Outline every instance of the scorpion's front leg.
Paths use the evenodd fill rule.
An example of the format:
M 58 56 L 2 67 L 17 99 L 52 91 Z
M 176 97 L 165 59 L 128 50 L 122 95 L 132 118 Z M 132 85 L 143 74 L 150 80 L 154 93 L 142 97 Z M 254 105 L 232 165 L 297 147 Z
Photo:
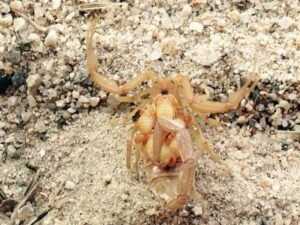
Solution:
M 146 71 L 138 75 L 132 80 L 125 84 L 120 86 L 114 81 L 108 78 L 103 74 L 98 73 L 97 70 L 97 60 L 96 55 L 93 49 L 93 42 L 92 42 L 95 31 L 96 25 L 96 20 L 95 18 L 90 22 L 90 26 L 87 35 L 87 68 L 90 75 L 90 79 L 93 81 L 95 86 L 104 90 L 111 93 L 119 95 L 124 95 L 126 94 L 140 85 L 143 81 L 150 80 L 156 80 L 157 76 L 154 72 L 146 70 Z
M 221 113 L 226 112 L 237 109 L 242 99 L 247 97 L 255 87 L 259 79 L 256 75 L 252 75 L 241 88 L 229 96 L 228 102 L 220 102 L 210 101 L 198 96 L 193 94 L 193 89 L 187 77 L 181 75 L 177 75 L 174 79 L 178 86 L 181 96 L 187 104 L 189 104 L 192 109 L 197 113 L 201 115 L 208 113 Z
M 188 159 L 188 160 L 184 162 L 182 166 L 179 169 L 180 171 L 177 182 L 177 197 L 167 203 L 167 208 L 171 210 L 176 210 L 183 207 L 189 200 L 193 194 L 195 189 L 194 186 L 195 170 L 196 164 L 194 159 Z

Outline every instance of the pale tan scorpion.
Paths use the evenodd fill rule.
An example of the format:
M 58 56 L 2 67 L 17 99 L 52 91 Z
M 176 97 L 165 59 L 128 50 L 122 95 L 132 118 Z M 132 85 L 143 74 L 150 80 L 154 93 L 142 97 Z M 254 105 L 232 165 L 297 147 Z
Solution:
M 131 155 L 134 148 L 135 150 L 135 166 L 137 171 L 140 157 L 143 161 L 145 170 L 150 178 L 150 182 L 154 191 L 160 195 L 166 202 L 167 209 L 174 210 L 182 207 L 194 196 L 195 190 L 194 184 L 196 164 L 199 154 L 193 150 L 195 145 L 200 151 L 208 153 L 217 161 L 218 157 L 210 148 L 210 146 L 203 136 L 195 118 L 194 113 L 202 117 L 211 113 L 222 113 L 237 109 L 242 99 L 248 96 L 257 83 L 258 79 L 256 75 L 252 75 L 241 88 L 234 93 L 230 95 L 227 102 L 216 102 L 207 100 L 207 96 L 194 94 L 193 89 L 187 77 L 179 74 L 172 77 L 164 78 L 160 77 L 152 71 L 147 70 L 137 76 L 127 83 L 119 86 L 116 82 L 97 72 L 97 59 L 92 46 L 92 41 L 96 25 L 95 18 L 91 21 L 87 36 L 87 68 L 89 75 L 95 86 L 113 94 L 123 100 L 128 101 L 144 102 L 135 110 L 134 119 L 135 123 L 129 136 L 127 151 L 127 168 L 132 168 Z M 145 81 L 151 81 L 151 86 L 146 90 L 134 97 L 127 96 L 128 93 L 140 86 Z M 147 101 L 145 96 L 150 96 Z

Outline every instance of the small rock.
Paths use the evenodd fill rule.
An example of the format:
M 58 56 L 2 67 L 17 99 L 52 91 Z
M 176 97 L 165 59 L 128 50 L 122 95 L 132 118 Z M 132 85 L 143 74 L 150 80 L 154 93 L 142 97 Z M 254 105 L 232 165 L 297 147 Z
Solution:
M 199 205 L 195 206 L 192 208 L 192 210 L 196 216 L 201 216 L 203 214 L 203 210 L 201 206 Z
M 34 210 L 31 204 L 32 203 L 27 203 L 26 205 L 19 210 L 16 217 L 19 219 L 17 220 L 23 221 L 31 219 L 34 215 Z
M 8 124 L 5 122 L 0 121 L 0 129 L 2 129 L 6 128 Z
M 71 114 L 77 113 L 76 112 L 76 108 L 75 110 L 72 106 L 71 108 L 68 108 L 67 111 Z
M 66 181 L 65 184 L 65 188 L 68 190 L 74 190 L 75 186 L 76 186 L 74 182 L 70 181 Z
M 290 109 L 291 105 L 288 101 L 284 100 L 280 100 L 279 103 L 279 107 L 280 107 L 286 110 L 287 111 Z
M 19 158 L 19 154 L 17 152 L 16 148 L 12 145 L 8 145 L 7 150 L 6 152 L 8 157 L 12 159 L 16 159 Z
M 0 25 L 4 27 L 8 27 L 12 25 L 13 23 L 13 18 L 11 14 L 6 14 L 8 15 L 0 15 Z
M 278 25 L 284 30 L 286 30 L 294 24 L 294 20 L 292 18 L 284 16 L 285 17 L 281 18 L 278 22 Z
M 72 93 L 72 97 L 75 99 L 79 99 L 80 95 L 80 93 L 79 92 L 74 90 Z
M 192 7 L 188 4 L 187 4 L 183 6 L 182 12 L 182 16 L 187 17 L 191 15 L 192 11 Z
M 106 186 L 110 184 L 112 179 L 111 175 L 106 174 L 108 175 L 104 176 L 104 183 Z
M 20 17 L 15 19 L 14 20 L 14 25 L 13 23 L 14 29 L 16 32 L 21 31 L 26 29 L 27 25 L 26 20 Z
M 45 44 L 48 48 L 49 47 L 55 48 L 57 45 L 58 39 L 59 37 L 57 32 L 53 29 L 52 30 L 51 29 L 45 39 Z
M 14 96 L 12 96 L 8 98 L 7 103 L 9 107 L 13 107 L 17 105 L 18 101 L 18 97 Z
M 209 66 L 211 65 L 220 59 L 222 55 L 221 52 L 214 47 L 209 45 L 198 44 L 191 50 L 187 52 L 187 56 L 197 63 L 198 63 L 204 66 Z
M 197 22 L 192 22 L 189 27 L 189 29 L 198 33 L 201 33 L 203 30 L 203 25 L 201 23 Z
M 90 104 L 89 103 L 89 99 L 86 97 L 82 95 L 81 95 L 78 100 L 78 102 L 82 105 Z
M 22 112 L 21 115 L 22 120 L 25 124 L 26 123 L 31 119 L 32 113 L 30 112 Z
M 70 119 L 71 118 L 71 114 L 67 111 L 65 111 L 62 113 L 62 117 L 66 120 Z
M 277 127 L 281 125 L 282 117 L 282 113 L 280 108 L 277 108 L 275 112 L 271 117 L 272 121 L 272 125 L 275 127 Z
M 240 13 L 236 10 L 234 10 L 230 12 L 229 13 L 228 15 L 230 19 L 234 22 L 235 22 L 235 23 L 240 21 Z
M 64 108 L 66 105 L 66 103 L 64 99 L 63 99 L 56 101 L 56 107 L 59 108 Z
M 39 121 L 35 124 L 35 131 L 40 134 L 42 134 L 46 133 L 48 128 L 43 122 Z
M 21 52 L 19 50 L 15 49 L 11 49 L 10 52 L 9 50 L 5 56 L 6 59 L 10 62 L 14 64 L 18 64 L 21 60 Z
M 13 1 L 10 3 L 10 7 L 12 11 L 17 11 L 22 12 L 23 10 L 23 5 L 21 1 Z
M 149 59 L 154 61 L 155 60 L 160 59 L 162 57 L 162 53 L 160 47 L 161 46 L 157 43 L 155 43 L 154 46 L 153 50 L 151 51 L 149 55 Z
M 6 14 L 10 12 L 10 8 L 8 4 L 7 4 L 2 1 L 0 5 L 0 12 L 4 14 Z
M 35 75 L 30 75 L 27 79 L 26 81 L 28 89 L 28 93 L 32 95 L 35 95 L 38 88 L 42 81 L 42 80 L 39 74 L 33 74 Z
M 4 137 L 6 134 L 6 132 L 2 129 L 0 129 L 0 137 Z
M 96 107 L 100 101 L 100 98 L 98 97 L 92 97 L 89 99 L 89 103 L 91 107 Z
M 58 96 L 57 91 L 54 89 L 52 88 L 48 90 L 48 98 L 51 100 L 56 99 Z
M 35 107 L 37 104 L 36 100 L 35 99 L 32 95 L 28 95 L 27 98 L 28 103 L 31 108 Z
M 237 123 L 243 125 L 241 124 L 246 124 L 248 122 L 248 118 L 242 115 L 243 116 L 241 116 L 237 119 Z
M 11 78 L 11 79 L 13 86 L 17 88 L 21 86 L 26 83 L 26 81 L 25 76 L 23 72 L 16 72 Z
M 165 10 L 166 9 L 162 9 L 161 14 L 161 27 L 165 29 L 172 29 L 173 27 L 172 21 L 171 20 L 168 14 Z
M 59 9 L 61 5 L 61 0 L 53 0 L 52 3 L 52 9 L 55 10 Z
M 35 33 L 30 33 L 28 37 L 28 41 L 33 42 L 39 42 L 41 40 L 39 35 Z

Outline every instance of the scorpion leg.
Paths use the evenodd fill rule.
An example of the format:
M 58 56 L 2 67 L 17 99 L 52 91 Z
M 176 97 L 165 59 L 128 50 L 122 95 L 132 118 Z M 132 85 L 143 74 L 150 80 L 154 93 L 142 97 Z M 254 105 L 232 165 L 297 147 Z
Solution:
M 180 168 L 181 172 L 180 173 L 177 182 L 177 198 L 173 199 L 167 203 L 167 208 L 172 211 L 174 211 L 178 209 L 183 207 L 189 200 L 194 191 L 194 185 L 195 167 L 195 163 L 194 159 L 188 159 Z
M 93 45 L 92 42 L 96 27 L 96 20 L 95 18 L 90 22 L 90 26 L 88 31 L 86 41 L 87 39 L 87 68 L 90 75 L 90 79 L 93 81 L 95 86 L 104 90 L 111 93 L 119 95 L 123 95 L 134 89 L 140 85 L 143 81 L 150 80 L 156 80 L 157 78 L 157 74 L 152 71 L 148 70 L 147 70 L 142 73 L 138 75 L 133 79 L 127 83 L 123 85 L 119 86 L 116 82 L 108 78 L 103 74 L 98 73 L 97 70 L 97 60 L 96 55 L 93 49 Z
M 189 105 L 195 112 L 201 115 L 205 115 L 207 113 L 221 113 L 230 111 L 236 109 L 240 103 L 242 99 L 247 97 L 255 87 L 259 79 L 256 75 L 252 75 L 241 88 L 229 96 L 228 102 L 217 102 L 205 100 L 203 96 L 195 95 L 193 93 L 193 89 L 187 77 L 181 75 L 177 75 L 173 81 L 177 84 L 180 95 L 183 99 L 184 103 Z
M 222 113 L 237 109 L 242 99 L 247 98 L 256 85 L 258 81 L 258 77 L 254 76 L 249 79 L 247 79 L 246 83 L 239 89 L 235 92 L 230 95 L 228 101 L 229 102 L 218 102 L 210 101 L 206 100 L 198 101 L 194 99 L 190 105 L 193 110 L 198 113 Z

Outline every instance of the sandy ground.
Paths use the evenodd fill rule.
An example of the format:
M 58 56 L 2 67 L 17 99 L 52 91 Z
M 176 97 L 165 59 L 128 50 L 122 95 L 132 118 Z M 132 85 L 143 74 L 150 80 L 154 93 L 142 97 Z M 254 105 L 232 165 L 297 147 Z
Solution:
M 8 73 L 27 63 L 26 83 L 15 91 L 9 90 L 0 97 L 1 109 L 0 144 L 1 156 L 17 148 L 18 158 L 14 153 L 0 163 L 0 188 L 11 198 L 20 199 L 34 173 L 30 168 L 38 167 L 41 173 L 40 188 L 35 201 L 27 207 L 36 215 L 44 210 L 60 189 L 54 209 L 38 224 L 45 225 L 88 225 L 205 224 L 300 225 L 300 161 L 299 140 L 277 134 L 277 124 L 254 131 L 248 123 L 240 126 L 228 119 L 218 128 L 204 127 L 204 132 L 218 153 L 230 169 L 232 176 L 225 175 L 223 166 L 202 155 L 197 163 L 196 188 L 205 198 L 205 202 L 194 199 L 184 209 L 174 213 L 164 213 L 162 202 L 153 194 L 144 179 L 137 180 L 134 173 L 127 171 L 125 163 L 126 140 L 130 121 L 124 121 L 128 111 L 134 106 L 113 107 L 113 99 L 107 98 L 106 92 L 95 90 L 89 83 L 81 82 L 87 78 L 85 66 L 85 33 L 87 29 L 87 13 L 79 13 L 73 2 L 48 1 L 34 2 L 27 0 L 23 2 L 24 12 L 42 25 L 57 32 L 51 37 L 50 30 L 39 32 L 25 21 L 25 26 L 18 16 L 1 6 L 1 25 L 6 24 L 4 29 L 0 31 L 0 69 Z M 217 1 L 175 1 L 128 1 L 123 8 L 111 10 L 100 20 L 95 37 L 95 45 L 103 71 L 112 74 L 112 78 L 120 82 L 129 80 L 137 72 L 149 67 L 164 75 L 180 72 L 190 77 L 194 86 L 208 92 L 212 98 L 223 99 L 241 83 L 241 78 L 254 71 L 263 79 L 274 81 L 283 80 L 292 83 L 299 81 L 300 41 L 299 13 L 300 7 L 298 1 Z M 290 121 L 299 121 L 299 82 L 294 93 L 296 99 L 290 101 L 297 106 L 291 111 L 286 110 L 286 114 L 295 114 L 297 118 Z M 31 50 L 16 58 L 15 52 L 20 43 L 31 43 Z M 9 224 L 9 214 L 0 214 L 0 225 Z M 282 96 L 281 90 L 285 89 L 285 85 L 279 85 L 278 94 Z M 19 144 L 19 139 L 25 138 L 25 144 Z M 12 137 L 17 140 L 12 149 Z M 287 106 L 278 103 L 277 109 Z M 25 116 L 28 111 L 31 115 L 30 120 Z M 9 14 L 13 20 L 9 24 Z M 23 121 L 20 126 L 18 118 Z M 61 123 L 64 127 L 56 126 Z

